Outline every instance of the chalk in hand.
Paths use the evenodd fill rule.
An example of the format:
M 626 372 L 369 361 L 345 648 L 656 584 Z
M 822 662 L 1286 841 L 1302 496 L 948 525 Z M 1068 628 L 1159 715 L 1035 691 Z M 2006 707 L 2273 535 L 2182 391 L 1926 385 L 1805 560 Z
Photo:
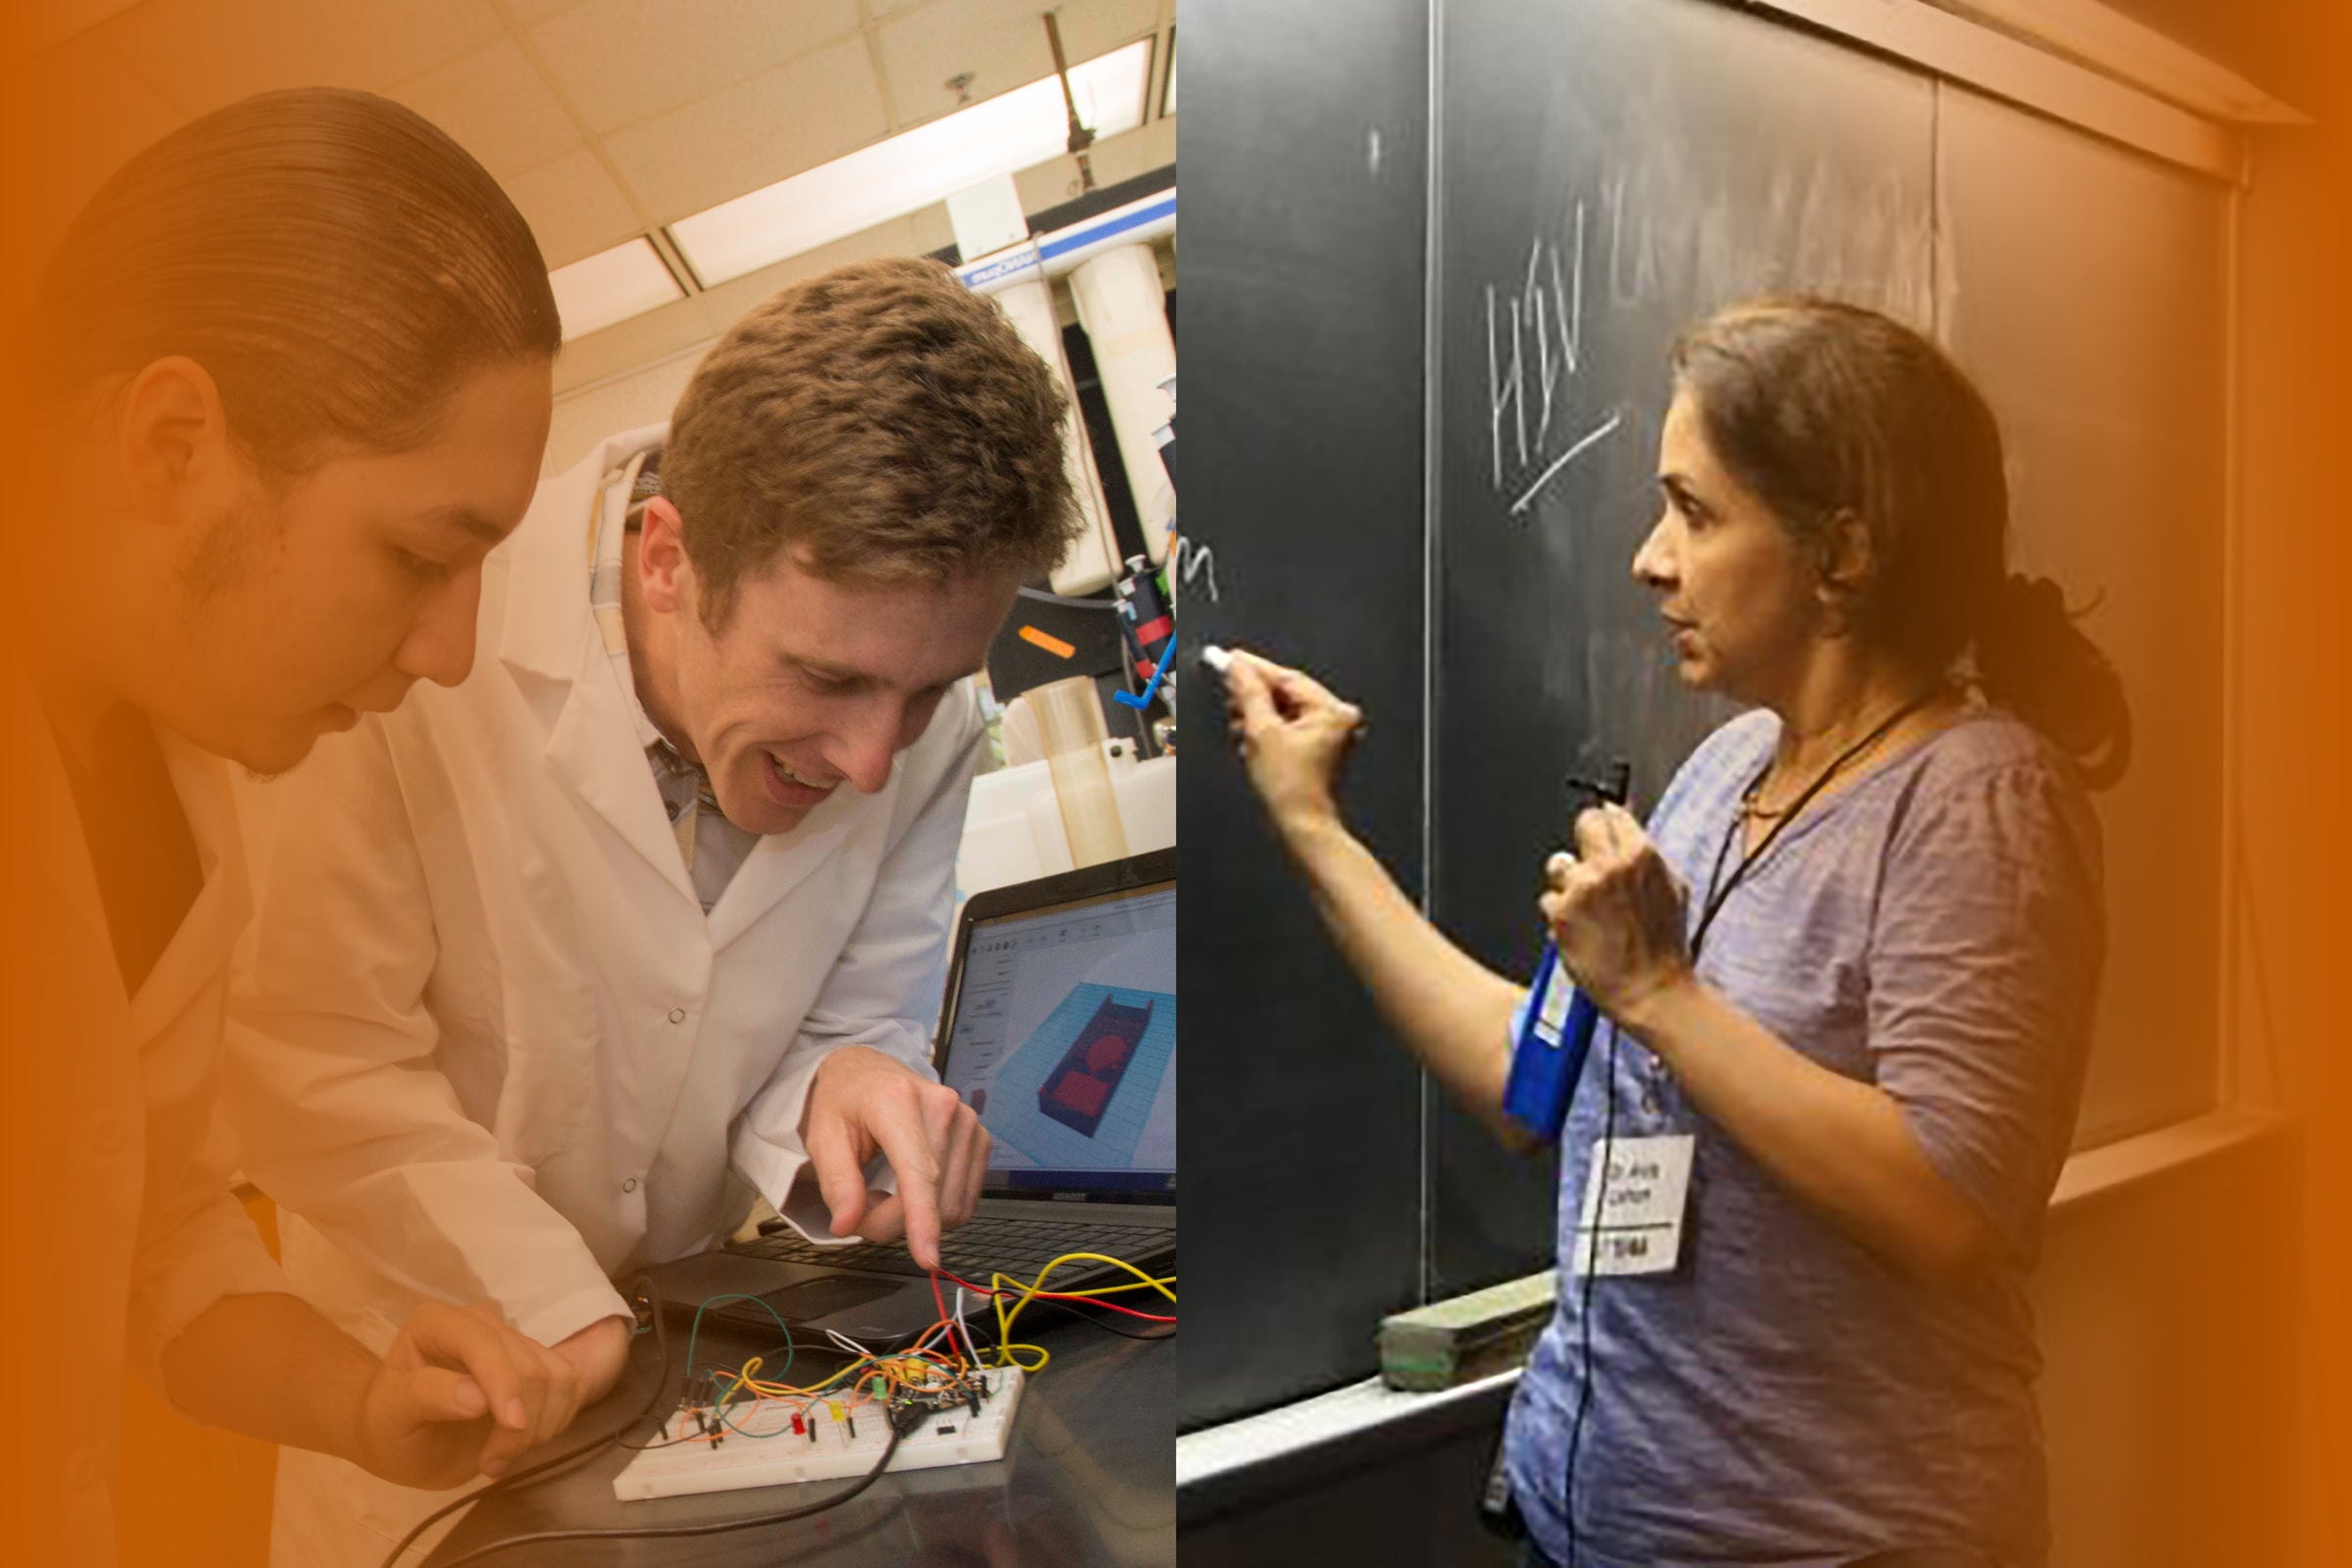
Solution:
M 1208 645 L 1202 650 L 1201 662 L 1222 678 L 1231 663 L 1233 656 L 1229 650 L 1217 645 Z

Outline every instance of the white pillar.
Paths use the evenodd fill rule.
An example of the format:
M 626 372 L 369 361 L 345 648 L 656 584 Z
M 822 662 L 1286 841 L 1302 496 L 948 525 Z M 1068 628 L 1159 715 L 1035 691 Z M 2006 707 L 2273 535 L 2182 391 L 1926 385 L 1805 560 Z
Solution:
M 1005 311 L 1024 339 L 1054 370 L 1069 406 L 1064 444 L 1065 471 L 1087 525 L 1050 579 L 1055 592 L 1067 595 L 1092 594 L 1111 584 L 1120 563 L 1097 470 L 1098 457 L 1093 451 L 1064 349 L 1051 288 L 1041 269 L 1033 265 L 1027 275 L 991 289 L 991 295 Z
M 1174 416 L 1174 400 L 1161 385 L 1176 373 L 1175 348 L 1168 324 L 1157 263 L 1148 244 L 1132 244 L 1105 251 L 1079 264 L 1070 277 L 1079 321 L 1090 337 L 1122 461 L 1152 561 L 1164 561 L 1175 511 L 1175 491 L 1159 460 L 1155 432 Z
M 1013 264 L 1009 276 L 987 287 L 1021 335 L 1053 370 L 1070 409 L 1064 442 L 1064 469 L 1086 525 L 1083 533 L 1049 578 L 1055 592 L 1073 595 L 1092 594 L 1109 585 L 1121 564 L 1062 339 L 1051 288 L 1028 232 L 1014 181 L 1004 174 L 950 196 L 948 206 L 960 252 L 968 262 L 1003 250 Z M 1025 266 L 1015 247 L 1027 251 Z

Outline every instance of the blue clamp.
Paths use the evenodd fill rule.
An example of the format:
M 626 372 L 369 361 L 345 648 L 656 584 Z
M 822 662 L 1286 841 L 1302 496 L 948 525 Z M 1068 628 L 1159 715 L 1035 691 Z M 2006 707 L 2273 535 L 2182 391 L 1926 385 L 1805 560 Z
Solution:
M 1176 633 L 1171 630 L 1167 644 L 1147 687 L 1139 697 L 1123 691 L 1112 694 L 1115 702 L 1139 710 L 1147 709 L 1155 697 L 1165 674 L 1170 667 L 1176 648 Z

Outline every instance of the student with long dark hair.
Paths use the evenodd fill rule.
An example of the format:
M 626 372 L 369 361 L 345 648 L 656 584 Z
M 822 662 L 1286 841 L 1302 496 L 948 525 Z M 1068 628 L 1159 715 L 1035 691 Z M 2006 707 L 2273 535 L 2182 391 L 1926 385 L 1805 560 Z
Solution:
M 1977 390 L 1934 344 L 1881 315 L 1825 300 L 1784 297 L 1727 309 L 1679 342 L 1658 463 L 1663 512 L 1632 565 L 1658 605 L 1683 682 L 1750 705 L 1684 763 L 1645 827 L 1616 806 L 1582 812 L 1539 901 L 1566 968 L 1604 1016 L 1561 1144 L 1559 1308 L 1527 1366 L 1506 1432 L 1506 1474 L 1537 1563 L 2028 1564 L 2046 1556 L 2043 1465 L 2032 1386 L 2038 1365 L 2025 1281 L 2074 1124 L 2103 944 L 2098 837 L 2084 792 L 2128 760 L 2129 718 L 2113 669 L 2071 621 L 2056 587 L 2005 572 L 2006 492 L 1997 425 Z M 1425 920 L 1340 818 L 1333 787 L 1360 714 L 1300 672 L 1237 655 L 1227 686 L 1252 782 L 1333 934 L 1404 1043 L 1459 1101 L 1497 1125 L 1524 988 L 1470 958 Z M 1587 1197 L 1608 1203 L 1650 1184 L 1652 1241 L 1602 1263 L 1602 1228 L 1579 1226 Z
M 301 89 L 248 99 L 192 122 L 130 159 L 84 206 L 49 266 L 9 359 L 14 514 L 0 648 L 0 724 L 16 747 L 0 827 L 5 902 L 0 1162 L 11 1214 L 5 1401 L 24 1442 L 12 1447 L 4 1512 L 10 1561 L 111 1563 L 122 1376 L 127 1362 L 195 1419 L 343 1455 L 390 1477 L 444 1484 L 498 1469 L 570 1420 L 579 1385 L 565 1361 L 484 1313 L 436 1304 L 408 1318 L 379 1357 L 294 1295 L 229 1194 L 210 1116 L 231 949 L 247 917 L 247 887 L 225 764 L 273 773 L 297 764 L 318 736 L 395 707 L 417 679 L 453 684 L 470 667 L 481 563 L 529 504 L 548 428 L 559 325 L 544 264 L 524 220 L 474 159 L 412 111 L 364 93 Z

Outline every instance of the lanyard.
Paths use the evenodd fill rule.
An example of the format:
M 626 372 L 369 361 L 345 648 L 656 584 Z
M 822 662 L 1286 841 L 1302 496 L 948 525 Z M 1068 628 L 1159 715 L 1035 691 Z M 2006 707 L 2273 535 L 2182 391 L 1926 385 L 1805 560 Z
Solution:
M 1823 768 L 1773 824 L 1753 851 L 1743 854 L 1727 880 L 1722 872 L 1746 812 L 1737 812 L 1718 850 L 1708 880 L 1709 893 L 1689 947 L 1689 957 L 1695 966 L 1706 936 L 1734 891 L 1773 848 L 1782 833 L 1830 782 L 1905 720 L 1936 699 L 1943 689 L 1937 685 L 1903 705 Z M 1662 1063 L 1653 1056 L 1644 1077 L 1643 1108 L 1653 1115 L 1658 1114 L 1668 1077 Z M 1761 772 L 1742 794 L 1743 804 L 1752 800 L 1763 780 Z
M 1709 896 L 1690 944 L 1690 957 L 1694 964 L 1706 935 L 1733 892 L 1772 849 L 1782 833 L 1828 784 L 1903 721 L 1930 705 L 1943 690 L 1938 684 L 1903 705 L 1825 766 L 1769 828 L 1761 843 L 1741 857 L 1728 880 L 1722 877 L 1723 866 L 1747 812 L 1737 812 L 1709 871 Z M 1762 774 L 1742 793 L 1742 806 L 1751 802 L 1762 784 Z

